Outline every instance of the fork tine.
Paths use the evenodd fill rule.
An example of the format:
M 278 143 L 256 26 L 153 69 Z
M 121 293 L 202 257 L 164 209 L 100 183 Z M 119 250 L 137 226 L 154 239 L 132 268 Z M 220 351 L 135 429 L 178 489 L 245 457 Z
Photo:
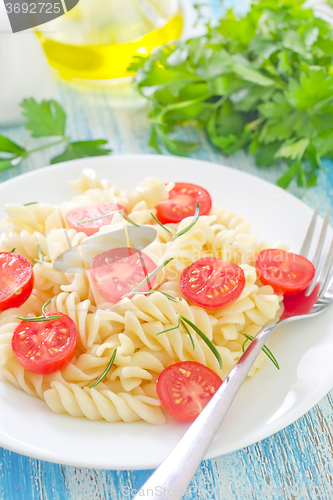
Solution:
M 310 224 L 305 238 L 302 246 L 300 251 L 300 255 L 306 257 L 308 256 L 309 251 L 314 231 L 318 214 L 318 208 L 316 208 L 313 214 L 313 216 Z
M 326 234 L 328 226 L 330 214 L 330 208 L 326 211 L 326 215 L 324 221 L 319 239 L 315 253 L 312 262 L 315 268 L 317 268 L 317 267 L 321 254 L 324 244 Z
M 319 291 L 318 298 L 322 298 L 322 297 L 325 293 L 329 285 L 331 278 L 331 273 L 333 262 L 333 237 L 331 243 L 331 244 L 321 275 L 323 276 L 324 280 L 324 281 Z
M 312 262 L 316 270 L 315 275 L 305 295 L 305 296 L 309 296 L 313 291 L 318 281 L 321 274 L 321 269 L 318 265 L 319 260 L 321 255 L 325 240 L 330 214 L 330 209 L 328 209 L 326 214 L 320 235 L 315 253 Z

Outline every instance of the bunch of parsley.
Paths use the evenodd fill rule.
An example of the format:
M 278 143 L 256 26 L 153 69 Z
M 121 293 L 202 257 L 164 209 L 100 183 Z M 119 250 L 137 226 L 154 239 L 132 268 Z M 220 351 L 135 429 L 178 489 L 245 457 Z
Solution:
M 34 149 L 28 150 L 17 144 L 8 138 L 0 135 L 0 171 L 6 170 L 17 166 L 30 155 L 38 151 L 49 148 L 53 146 L 64 145 L 65 149 L 61 154 L 51 159 L 51 164 L 76 159 L 92 156 L 98 156 L 107 155 L 112 151 L 101 147 L 108 143 L 105 139 L 74 142 L 66 135 L 66 114 L 60 104 L 53 100 L 37 103 L 33 98 L 23 100 L 21 104 L 23 110 L 23 114 L 27 119 L 25 126 L 31 133 L 32 137 L 39 138 L 55 137 L 57 139 L 53 142 L 48 142 Z
M 289 169 L 278 181 L 279 186 L 286 188 L 294 177 L 302 188 L 315 185 L 322 156 L 333 157 L 333 28 L 329 23 L 314 17 L 313 10 L 304 8 L 304 0 L 257 0 L 252 5 L 251 10 L 245 17 L 237 19 L 230 10 L 216 27 L 209 27 L 206 35 L 183 42 L 175 42 L 156 51 L 148 58 L 138 57 L 131 67 L 136 73 L 136 83 L 141 93 L 152 101 L 153 109 L 150 115 L 152 126 L 151 145 L 160 152 L 162 146 L 173 154 L 185 155 L 200 145 L 173 139 L 177 127 L 193 124 L 200 128 L 204 128 L 211 142 L 225 154 L 230 155 L 241 148 L 246 148 L 255 155 L 258 166 L 269 166 L 281 158 L 287 162 Z

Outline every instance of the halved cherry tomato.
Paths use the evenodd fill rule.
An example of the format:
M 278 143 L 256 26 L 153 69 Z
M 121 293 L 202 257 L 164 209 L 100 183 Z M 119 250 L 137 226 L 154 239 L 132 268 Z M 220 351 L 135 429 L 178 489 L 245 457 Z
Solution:
M 200 413 L 216 392 L 222 383 L 222 379 L 211 369 L 197 362 L 187 361 L 174 364 L 163 370 L 159 376 L 157 382 L 157 393 L 160 400 L 167 412 L 176 419 L 185 422 L 193 421 Z
M 300 315 L 303 315 L 309 312 L 317 301 L 318 297 L 319 289 L 319 282 L 309 296 L 305 296 L 306 289 L 299 292 L 295 294 L 285 295 L 283 300 L 284 310 L 283 314 L 280 318 L 280 321 L 287 318 Z
M 65 367 L 71 360 L 75 354 L 78 342 L 78 333 L 76 325 L 70 317 L 60 312 L 49 312 L 46 316 L 62 315 L 58 319 L 34 323 L 23 321 L 18 325 L 14 331 L 12 339 L 12 347 L 14 354 L 22 366 L 28 370 L 40 374 L 47 374 L 52 373 Z
M 302 256 L 277 249 L 268 249 L 260 252 L 256 259 L 256 265 L 260 281 L 265 285 L 271 285 L 275 292 L 281 294 L 285 295 L 298 293 L 308 287 L 315 274 L 315 268 L 309 260 Z
M 29 298 L 33 289 L 33 270 L 32 266 L 28 260 L 19 254 L 4 252 L 6 253 L 0 253 L 0 312 L 1 312 L 10 308 L 19 307 Z
M 99 217 L 118 210 L 125 210 L 123 206 L 117 204 L 105 203 L 101 203 L 88 207 L 80 207 L 73 210 L 67 213 L 66 218 L 70 227 L 74 229 L 78 232 L 84 232 L 87 236 L 91 236 L 99 231 L 100 227 L 110 224 L 114 215 L 98 219 L 98 216 Z M 92 219 L 97 219 L 93 221 L 89 222 L 79 223 L 79 221 L 89 220 Z
M 156 207 L 158 220 L 163 224 L 168 223 L 175 223 L 179 222 L 185 218 L 195 214 L 196 202 L 199 201 L 200 209 L 200 214 L 204 215 L 208 214 L 211 208 L 212 204 L 211 198 L 208 192 L 203 188 L 194 184 L 184 183 L 175 183 L 174 188 L 169 193 L 169 198 L 160 202 Z
M 156 265 L 147 255 L 136 249 L 132 248 L 120 247 L 100 254 L 95 257 L 91 263 L 90 268 L 90 273 L 94 283 L 101 296 L 110 303 L 117 303 L 122 297 L 130 292 L 152 272 L 156 269 Z M 155 275 L 148 283 L 141 287 L 140 292 L 148 291 L 153 287 L 156 277 Z
M 245 286 L 245 276 L 241 267 L 235 264 L 223 261 L 215 257 L 204 257 L 193 263 L 182 272 L 180 280 L 180 287 L 183 294 L 187 299 L 200 306 L 209 309 L 216 309 L 224 307 L 234 302 L 241 294 Z

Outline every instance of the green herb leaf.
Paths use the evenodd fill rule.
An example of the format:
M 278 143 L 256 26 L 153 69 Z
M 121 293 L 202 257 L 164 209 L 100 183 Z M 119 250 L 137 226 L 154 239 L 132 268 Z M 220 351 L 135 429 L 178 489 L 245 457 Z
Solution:
M 43 100 L 41 103 L 37 103 L 35 99 L 31 98 L 29 99 L 24 99 L 20 106 L 24 109 L 23 114 L 27 119 L 26 128 L 31 131 L 33 137 L 60 136 L 65 136 L 66 114 L 60 104 L 53 100 L 47 101 Z
M 123 209 L 119 210 L 118 210 L 110 212 L 107 214 L 102 215 L 92 219 L 89 219 L 78 221 L 77 224 L 81 224 L 98 220 L 109 217 L 117 213 L 119 213 L 129 222 L 133 225 L 137 227 L 141 227 L 140 226 L 130 219 Z
M 190 225 L 185 228 L 173 236 L 172 240 L 174 240 L 179 237 L 185 234 L 195 225 L 198 220 L 200 216 L 200 206 L 198 201 L 197 200 L 196 208 L 193 220 L 190 224 Z
M 129 296 L 135 292 L 139 291 L 144 285 L 148 283 L 151 279 L 174 259 L 173 256 L 165 261 L 153 271 L 150 273 L 149 273 L 147 277 L 143 280 L 132 290 L 127 294 L 124 296 Z
M 20 156 L 25 153 L 26 150 L 9 139 L 1 135 L 0 136 L 0 152 L 3 152 L 12 154 L 16 156 Z
M 45 308 L 51 303 L 52 299 L 49 299 L 49 300 L 45 302 L 42 308 L 42 314 L 45 318 L 46 317 Z
M 137 224 L 131 219 L 130 218 L 123 210 L 121 213 L 124 218 L 131 224 L 137 227 L 139 227 L 141 226 Z
M 52 299 L 50 299 L 43 305 L 42 310 L 42 316 L 33 318 L 28 318 L 16 317 L 16 319 L 18 319 L 22 321 L 34 323 L 41 322 L 45 322 L 55 320 L 59 318 L 61 318 L 61 314 L 57 315 L 50 316 L 46 316 L 45 308 L 49 305 Z
M 44 260 L 44 256 L 41 250 L 39 243 L 37 245 L 38 254 L 40 262 L 44 263 L 43 262 Z
M 279 371 L 280 369 L 279 365 L 276 359 L 272 353 L 268 348 L 269 347 L 264 346 L 262 349 L 262 350 L 268 357 L 276 367 Z M 254 339 L 254 337 L 248 334 L 242 332 L 242 335 L 246 337 L 247 340 L 243 343 L 243 346 L 244 347 L 246 341 L 249 340 L 252 342 Z M 243 352 L 244 352 L 244 348 L 243 348 Z
M 151 213 L 152 218 L 155 220 L 155 223 L 156 221 L 159 226 L 160 224 L 160 228 L 161 227 L 167 232 L 172 235 L 172 232 L 161 223 L 155 216 Z
M 239 64 L 236 64 L 233 68 L 234 73 L 246 81 L 256 84 L 260 86 L 270 86 L 274 84 L 274 80 L 270 78 L 265 77 L 264 75 L 257 71 L 247 66 Z
M 101 147 L 107 144 L 107 140 L 94 140 L 88 141 L 74 142 L 68 143 L 66 150 L 61 154 L 55 157 L 51 160 L 51 164 L 55 164 L 60 162 L 83 158 L 87 157 L 102 156 L 108 155 L 112 150 L 110 149 L 105 149 Z
M 37 245 L 38 257 L 40 258 L 36 259 L 33 259 L 34 264 L 35 263 L 39 263 L 42 264 L 44 261 L 44 256 L 41 250 L 39 243 Z
M 163 130 L 163 127 L 155 125 L 154 129 L 155 131 L 155 142 L 153 142 L 155 148 L 159 153 L 159 146 L 156 147 L 157 143 L 157 138 L 165 148 L 173 154 L 179 156 L 188 156 L 190 152 L 195 151 L 201 145 L 197 142 L 189 142 L 181 141 L 173 139 L 170 135 Z M 149 142 L 152 144 L 152 141 Z
M 45 322 L 55 320 L 62 317 L 60 316 L 62 315 L 53 315 L 55 316 L 50 316 L 46 317 L 44 316 L 33 318 L 28 318 L 16 317 L 16 319 L 18 319 L 21 321 L 34 323 L 41 322 Z
M 160 293 L 167 297 L 170 300 L 174 302 L 180 302 L 180 299 L 176 297 L 174 297 L 171 295 L 159 290 L 153 290 L 153 292 L 155 291 Z
M 151 130 L 151 134 L 149 142 L 149 146 L 153 148 L 157 151 L 158 154 L 162 154 L 162 152 L 158 142 L 158 137 L 155 126 L 152 126 Z
M 116 356 L 117 350 L 117 348 L 116 348 L 113 353 L 109 363 L 107 366 L 107 367 L 103 373 L 94 384 L 93 384 L 88 388 L 93 388 L 99 384 L 106 376 L 110 370 L 114 362 Z
M 162 294 L 168 298 L 170 300 L 177 303 L 181 300 L 180 299 L 172 296 L 162 291 L 154 289 L 153 289 L 146 292 L 131 292 L 132 294 L 141 295 L 150 295 L 153 293 L 157 292 Z
M 286 189 L 293 178 L 304 188 L 315 185 L 323 155 L 333 157 L 333 28 L 331 24 L 315 16 L 311 8 L 304 8 L 304 0 L 281 0 L 279 6 L 271 0 L 257 0 L 250 3 L 250 10 L 241 17 L 228 10 L 219 21 L 215 18 L 205 34 L 190 40 L 173 42 L 155 51 L 147 58 L 137 58 L 131 69 L 136 70 L 135 80 L 138 90 L 149 99 L 152 108 L 150 115 L 152 130 L 150 145 L 160 153 L 165 150 L 176 155 L 187 156 L 198 146 L 198 142 L 188 143 L 179 139 L 179 130 L 182 137 L 189 137 L 195 129 L 203 129 L 212 144 L 224 154 L 230 155 L 244 147 L 256 156 L 258 165 L 267 167 L 275 164 L 281 157 L 291 168 L 277 183 Z
M 36 204 L 38 204 L 38 202 L 30 202 L 23 205 L 24 206 L 28 206 Z
M 186 324 L 183 320 L 180 319 L 180 322 L 189 336 L 189 337 L 191 341 L 193 350 L 195 350 L 195 346 L 193 338 L 191 333 L 188 328 Z
M 3 158 L 0 157 L 0 171 L 2 171 L 17 167 L 22 161 L 25 158 L 21 157 L 15 157 L 11 159 L 7 159 Z
M 156 336 L 161 334 L 164 333 L 178 329 L 180 326 L 180 320 L 178 317 L 178 325 L 169 329 L 161 331 L 162 332 L 158 332 L 157 334 L 154 335 Z
M 30 150 L 26 150 L 8 138 L 0 135 L 0 152 L 6 153 L 5 157 L 0 157 L 0 172 L 9 169 L 17 167 L 25 159 L 35 152 L 62 144 L 66 144 L 66 148 L 64 152 L 51 160 L 51 163 L 57 163 L 63 161 L 93 156 L 101 156 L 109 154 L 111 150 L 101 147 L 107 144 L 107 140 L 98 140 L 75 142 L 71 142 L 69 138 L 65 136 L 66 120 L 66 114 L 60 104 L 53 100 L 37 102 L 34 98 L 22 100 L 21 106 L 23 109 L 22 115 L 28 118 L 25 125 L 27 129 L 31 131 L 33 138 L 56 136 L 61 137 L 55 142 L 47 142 L 40 146 Z
M 280 157 L 289 158 L 293 160 L 301 160 L 304 155 L 305 152 L 310 143 L 310 139 L 306 138 L 305 138 L 291 144 L 286 144 L 284 145 L 276 152 L 275 157 L 278 158 Z
M 121 213 L 124 211 L 121 209 L 119 210 L 113 211 L 106 214 L 101 215 L 95 218 L 87 219 L 78 221 L 77 224 L 82 224 L 99 220 L 112 216 L 117 213 Z
M 277 184 L 279 186 L 285 189 L 287 188 L 294 177 L 296 177 L 299 168 L 302 168 L 301 162 L 298 160 L 291 165 L 285 174 L 284 174 L 278 179 Z
M 210 349 L 213 353 L 218 361 L 220 369 L 222 369 L 222 359 L 220 354 L 216 347 L 200 329 L 192 322 L 186 318 L 184 316 L 180 315 L 180 319 L 184 322 L 185 322 L 198 334 Z
M 246 343 L 251 339 L 247 339 L 243 342 L 242 347 L 243 354 L 245 351 L 245 347 Z
M 307 59 L 311 59 L 311 54 L 306 50 L 305 45 L 299 32 L 292 30 L 290 30 L 283 33 L 282 42 L 283 47 L 299 54 L 304 58 Z

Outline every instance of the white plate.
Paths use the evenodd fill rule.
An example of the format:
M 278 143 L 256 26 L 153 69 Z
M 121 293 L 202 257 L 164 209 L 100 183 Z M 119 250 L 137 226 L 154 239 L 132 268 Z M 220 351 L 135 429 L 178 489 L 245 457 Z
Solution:
M 143 156 L 118 156 L 78 160 L 39 170 L 15 178 L 0 185 L 1 213 L 6 202 L 26 203 L 33 201 L 57 203 L 68 199 L 74 195 L 66 180 L 77 178 L 84 167 L 91 167 L 97 170 L 100 176 L 109 178 L 123 188 L 130 188 L 147 176 L 157 176 L 166 181 L 187 181 L 199 184 L 208 189 L 215 202 L 239 213 L 252 223 L 253 231 L 263 239 L 272 243 L 282 239 L 297 253 L 313 211 L 290 194 L 271 184 L 242 172 L 210 163 L 168 156 Z M 185 432 L 188 426 L 169 419 L 165 426 L 153 426 L 144 422 L 111 424 L 103 421 L 90 421 L 52 413 L 42 401 L 28 396 L 6 382 L 0 381 L 0 445 L 18 453 L 53 462 L 82 467 L 113 469 L 146 469 L 158 466 Z M 270 436 L 296 420 L 320 400 L 333 387 L 333 308 L 319 317 L 288 325 L 275 332 L 269 344 L 281 366 L 280 372 L 268 361 L 253 379 L 245 382 L 207 453 L 206 459 L 234 451 Z

